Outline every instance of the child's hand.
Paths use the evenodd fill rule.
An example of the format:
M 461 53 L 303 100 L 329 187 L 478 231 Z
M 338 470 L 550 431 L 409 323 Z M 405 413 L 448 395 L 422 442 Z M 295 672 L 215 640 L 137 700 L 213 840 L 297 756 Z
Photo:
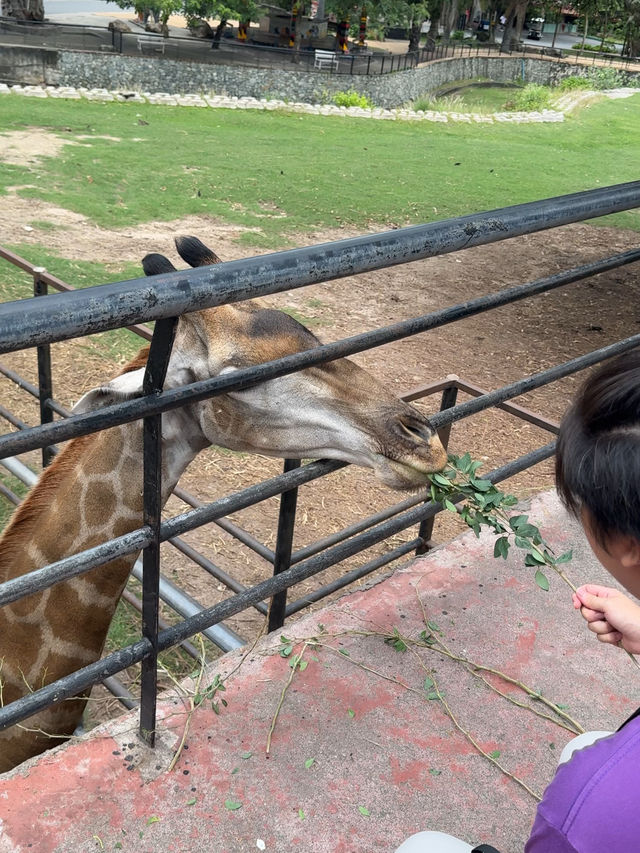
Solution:
M 573 595 L 573 603 L 575 608 L 580 610 L 588 625 L 589 630 L 595 633 L 599 641 L 619 645 L 629 652 L 635 654 L 640 654 L 640 606 L 616 589 L 590 584 L 578 588 Z

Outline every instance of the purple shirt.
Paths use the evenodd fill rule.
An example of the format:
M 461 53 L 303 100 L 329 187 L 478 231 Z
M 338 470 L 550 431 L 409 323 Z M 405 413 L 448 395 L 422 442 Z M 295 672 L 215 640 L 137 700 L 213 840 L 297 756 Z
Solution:
M 640 850 L 640 716 L 629 722 L 619 731 L 575 753 L 568 762 L 559 767 L 538 808 L 531 835 L 525 847 L 525 853 L 631 853 Z

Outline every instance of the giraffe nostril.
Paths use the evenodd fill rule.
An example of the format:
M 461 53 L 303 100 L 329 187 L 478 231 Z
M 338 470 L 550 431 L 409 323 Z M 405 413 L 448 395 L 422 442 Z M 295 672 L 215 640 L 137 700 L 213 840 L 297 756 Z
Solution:
M 400 423 L 402 430 L 414 440 L 428 443 L 433 437 L 434 431 L 428 421 L 422 421 L 415 418 L 409 419 L 402 419 Z

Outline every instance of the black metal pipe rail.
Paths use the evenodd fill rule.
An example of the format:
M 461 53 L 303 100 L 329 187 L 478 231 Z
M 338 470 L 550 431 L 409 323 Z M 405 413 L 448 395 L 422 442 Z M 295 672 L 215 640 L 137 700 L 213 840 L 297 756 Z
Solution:
M 144 587 L 145 635 L 141 640 L 0 710 L 0 729 L 16 723 L 52 703 L 70 696 L 134 663 L 144 661 L 146 689 L 143 696 L 143 731 L 153 741 L 155 696 L 153 670 L 158 652 L 251 606 L 261 606 L 265 600 L 396 533 L 433 516 L 440 508 L 431 502 L 405 508 L 363 530 L 347 529 L 322 551 L 291 559 L 291 517 L 283 521 L 288 535 L 275 546 L 282 572 L 158 633 L 157 596 L 157 551 L 160 543 L 261 500 L 286 492 L 343 466 L 334 462 L 315 462 L 161 523 L 154 497 L 158 490 L 153 450 L 160 411 L 288 373 L 449 323 L 640 259 L 640 249 L 426 315 L 253 368 L 171 391 L 151 394 L 140 400 L 0 438 L 0 456 L 45 446 L 55 441 L 144 417 L 149 424 L 145 470 L 146 493 L 144 526 L 129 534 L 0 586 L 0 605 L 145 547 L 149 578 Z M 61 296 L 48 296 L 44 314 L 38 301 L 0 305 L 0 350 L 5 352 L 151 319 L 165 321 L 181 313 L 452 251 L 640 205 L 640 181 L 423 226 L 240 262 L 100 287 Z M 640 344 L 638 334 L 456 406 L 431 418 L 436 428 L 445 429 L 455 421 L 494 406 Z M 553 454 L 553 442 L 487 475 L 495 481 Z M 153 348 L 165 352 L 158 362 L 151 358 L 146 391 L 160 389 L 162 369 L 171 348 L 158 339 Z M 350 580 L 386 563 L 386 554 L 349 573 Z M 423 541 L 420 537 L 393 550 L 399 557 Z M 306 597 L 281 608 L 285 614 L 305 606 Z M 325 585 L 325 594 L 341 583 Z M 15 333 L 18 320 L 25 333 Z
M 328 567 L 408 527 L 437 512 L 440 506 L 431 501 L 363 533 L 348 542 L 296 565 L 259 583 L 243 592 L 225 600 L 176 625 L 159 632 L 157 639 L 157 652 L 163 651 L 202 631 L 231 617 L 253 605 L 313 576 Z M 23 720 L 51 705 L 72 697 L 91 686 L 154 654 L 154 647 L 149 639 L 143 638 L 61 679 L 35 691 L 0 709 L 0 731 Z M 544 460 L 553 454 L 555 446 L 553 442 L 528 454 L 529 466 Z M 486 479 L 497 482 L 508 477 L 517 470 L 517 465 L 509 463 L 486 475 Z
M 167 541 L 227 515 L 292 489 L 346 465 L 345 463 L 324 460 L 293 469 L 242 491 L 173 517 L 161 523 L 159 527 L 159 542 Z M 137 552 L 148 545 L 152 538 L 150 525 L 145 526 L 108 542 L 72 556 L 18 578 L 0 584 L 0 607 L 25 595 L 40 591 L 59 582 L 84 573 L 117 557 Z M 601 348 L 530 376 L 431 416 L 430 420 L 437 429 L 506 401 L 580 371 L 601 361 L 640 346 L 640 333 L 621 341 Z
M 0 437 L 0 458 L 21 453 L 92 432 L 121 424 L 220 394 L 233 389 L 242 389 L 266 380 L 401 339 L 532 296 L 536 295 L 605 271 L 640 260 L 640 249 L 625 252 L 526 284 L 513 287 L 425 315 L 288 356 L 263 364 L 147 397 L 105 407 L 95 412 L 70 417 L 64 421 L 32 428 L 21 432 Z M 0 306 L 0 331 L 2 328 L 2 306 Z M 87 291 L 70 294 L 75 297 Z
M 640 180 L 495 210 L 386 232 L 204 267 L 100 286 L 67 294 L 53 294 L 46 299 L 5 303 L 0 309 L 0 353 L 149 321 L 180 315 L 187 312 L 262 296 L 494 242 L 640 206 Z

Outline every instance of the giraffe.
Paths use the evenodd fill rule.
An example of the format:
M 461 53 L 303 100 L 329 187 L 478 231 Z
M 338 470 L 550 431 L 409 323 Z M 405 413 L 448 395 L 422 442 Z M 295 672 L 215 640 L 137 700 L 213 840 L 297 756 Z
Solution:
M 378 478 L 394 489 L 414 489 L 426 483 L 428 473 L 442 469 L 447 456 L 437 435 L 423 414 L 387 392 L 375 378 L 350 360 L 342 359 L 163 413 L 162 422 L 162 502 L 166 500 L 185 468 L 204 448 L 214 444 L 232 449 L 288 458 L 335 458 L 373 469 Z M 0 583 L 138 528 L 142 522 L 142 423 L 134 422 L 72 440 L 48 467 L 14 515 L 0 540 Z M 131 554 L 0 608 L 0 697 L 5 704 L 100 658 L 111 619 L 135 558 Z M 184 314 L 179 320 L 164 387 L 169 389 L 317 346 L 319 340 L 291 316 L 251 301 Z M 84 694 L 51 707 L 0 733 L 0 773 L 70 737 L 81 719 L 87 698 Z M 86 393 L 74 407 L 76 414 L 141 395 L 148 346 L 109 382 Z M 193 267 L 219 262 L 219 258 L 196 238 L 176 239 L 179 254 Z M 147 276 L 176 269 L 166 257 L 152 253 L 144 258 L 143 267 Z

